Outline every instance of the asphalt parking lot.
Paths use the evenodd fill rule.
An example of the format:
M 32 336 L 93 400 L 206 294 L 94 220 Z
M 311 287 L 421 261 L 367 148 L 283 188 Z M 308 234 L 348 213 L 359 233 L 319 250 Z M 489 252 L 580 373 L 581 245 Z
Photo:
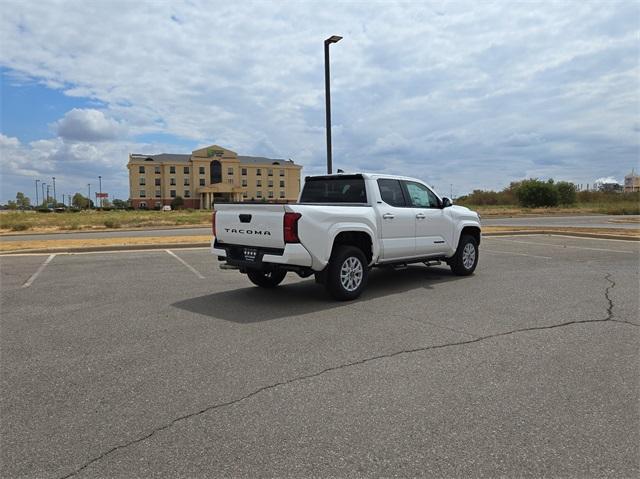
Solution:
M 282 287 L 269 291 L 254 287 L 238 272 L 221 270 L 205 249 L 184 250 L 0 257 L 2 386 L 1 439 L 2 477 L 346 477 L 395 476 L 493 477 L 637 477 L 640 473 L 639 288 L 640 244 L 631 242 L 544 236 L 483 238 L 477 274 L 463 278 L 453 276 L 447 267 L 414 266 L 402 271 L 375 270 L 361 299 L 351 303 L 333 302 L 313 280 L 290 275 Z

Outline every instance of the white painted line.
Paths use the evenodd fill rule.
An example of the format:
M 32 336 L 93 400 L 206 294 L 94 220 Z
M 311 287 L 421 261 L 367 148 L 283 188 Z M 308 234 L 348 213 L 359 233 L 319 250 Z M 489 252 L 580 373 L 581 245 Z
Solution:
M 196 275 L 199 279 L 205 279 L 205 277 L 193 267 L 190 265 L 185 261 L 170 250 L 166 249 L 165 251 L 170 255 L 177 259 L 180 262 Z
M 534 245 L 549 246 L 553 246 L 563 248 L 571 248 L 576 249 L 589 250 L 618 253 L 627 254 L 637 254 L 637 252 L 629 251 L 623 251 L 610 249 L 586 247 L 569 245 L 548 243 L 538 242 L 533 242 L 514 240 L 503 238 L 494 238 L 492 239 L 506 241 L 512 243 L 529 244 Z
M 549 259 L 553 259 L 552 257 L 535 255 L 530 254 L 520 253 L 502 251 L 498 251 L 488 250 L 484 248 L 482 248 L 480 253 L 501 254 L 523 256 L 525 256 L 534 258 Z
M 56 255 L 57 254 L 51 254 L 40 266 L 36 272 L 22 285 L 22 288 L 26 288 L 31 286 L 31 285 L 35 280 L 42 272 L 45 268 L 53 259 Z
M 121 250 L 89 251 L 85 252 L 64 252 L 54 253 L 58 256 L 65 255 L 80 255 L 103 254 L 132 253 L 151 253 L 166 252 L 166 249 L 162 248 L 155 248 L 157 249 Z M 41 256 L 48 256 L 52 253 L 8 253 L 6 254 L 0 254 L 0 258 L 18 257 Z M 209 250 L 210 246 L 197 247 L 180 248 L 180 250 L 190 251 L 191 250 Z

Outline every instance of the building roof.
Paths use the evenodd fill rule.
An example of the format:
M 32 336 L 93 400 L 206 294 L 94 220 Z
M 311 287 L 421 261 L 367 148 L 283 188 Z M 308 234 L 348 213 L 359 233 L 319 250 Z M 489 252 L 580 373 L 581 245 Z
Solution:
M 145 161 L 149 159 L 163 163 L 187 163 L 192 159 L 192 155 L 188 154 L 171 154 L 163 153 L 161 154 L 151 155 L 135 154 L 131 154 L 131 159 Z M 253 163 L 254 164 L 277 165 L 294 164 L 293 160 L 276 159 L 272 159 L 264 157 L 244 156 L 239 156 L 237 157 L 241 164 Z
M 264 157 L 242 156 L 238 156 L 240 163 L 245 163 L 268 164 L 278 165 L 287 164 L 293 164 L 293 160 L 275 159 L 271 159 Z

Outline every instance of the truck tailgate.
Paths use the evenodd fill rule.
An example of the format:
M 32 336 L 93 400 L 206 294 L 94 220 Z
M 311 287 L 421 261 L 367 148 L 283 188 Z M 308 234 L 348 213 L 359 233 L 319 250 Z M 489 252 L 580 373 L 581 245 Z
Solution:
M 284 248 L 283 223 L 285 209 L 284 205 L 254 204 L 221 204 L 215 206 L 216 214 L 216 237 L 218 241 L 230 244 L 271 248 Z

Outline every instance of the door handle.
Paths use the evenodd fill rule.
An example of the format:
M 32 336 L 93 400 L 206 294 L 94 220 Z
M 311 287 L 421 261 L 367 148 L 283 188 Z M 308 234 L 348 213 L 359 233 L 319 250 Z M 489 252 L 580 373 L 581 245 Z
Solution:
M 417 215 L 416 213 L 416 218 L 419 219 L 424 219 L 427 217 L 422 213 L 418 213 Z
M 390 213 L 386 213 L 383 215 L 383 219 L 393 219 L 394 217 L 394 215 Z

